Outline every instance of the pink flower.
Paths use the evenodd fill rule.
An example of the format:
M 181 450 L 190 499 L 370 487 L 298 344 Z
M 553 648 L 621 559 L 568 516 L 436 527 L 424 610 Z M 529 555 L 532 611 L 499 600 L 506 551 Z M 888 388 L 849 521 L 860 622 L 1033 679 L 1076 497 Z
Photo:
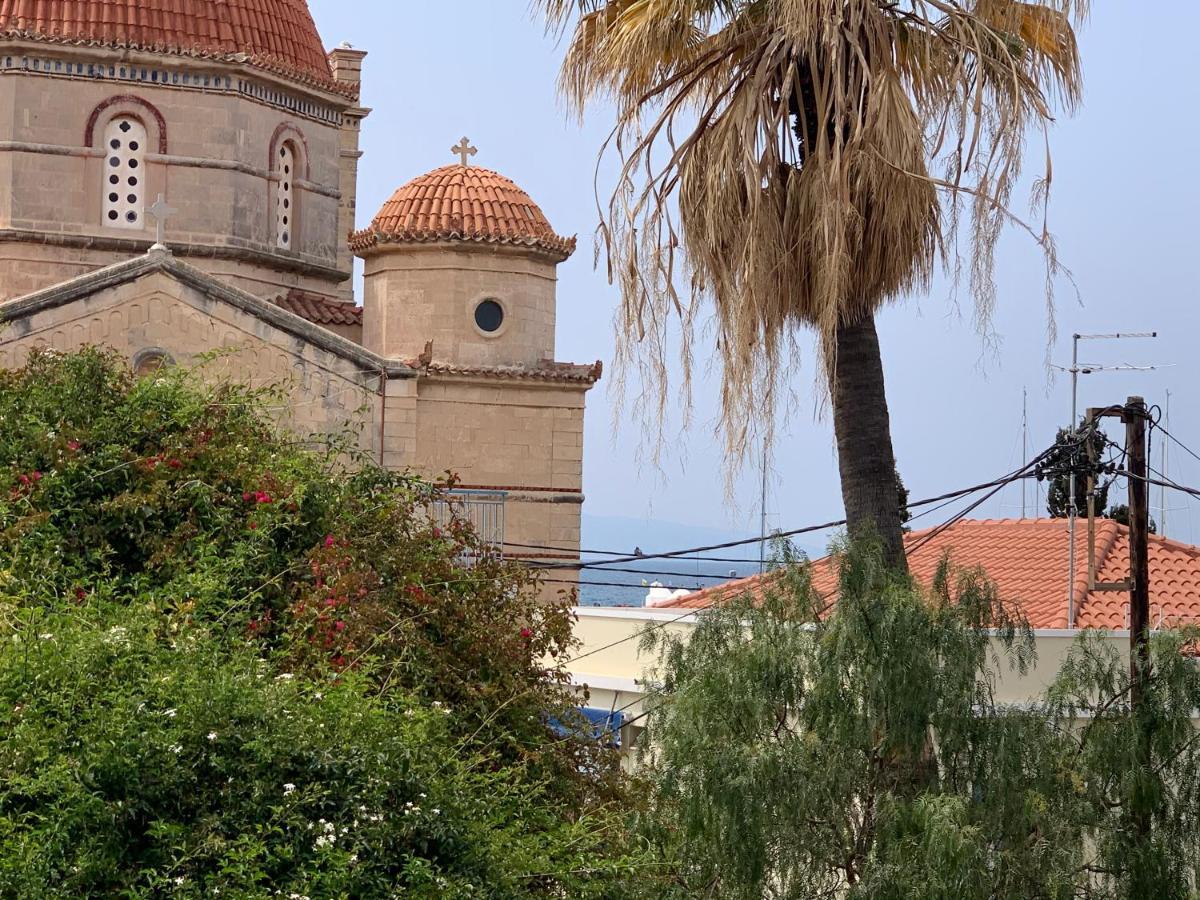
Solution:
M 327 548 L 332 548 L 335 546 L 336 542 L 335 538 L 331 535 L 327 535 L 324 541 L 324 546 Z
M 528 640 L 532 638 L 533 634 L 532 630 L 528 628 L 522 628 L 520 634 L 523 639 Z
M 253 495 L 249 492 L 243 492 L 242 497 L 243 501 L 248 503 L 253 500 Z
M 40 471 L 33 471 L 30 476 L 31 480 L 35 483 L 39 482 L 43 476 Z
M 345 631 L 346 627 L 346 622 L 338 620 L 335 624 L 335 629 L 337 632 L 341 632 Z
M 261 491 L 255 493 L 255 501 L 260 504 L 269 504 L 273 502 L 272 498 L 268 493 Z
M 168 464 L 172 469 L 178 469 L 182 468 L 182 462 L 177 459 L 171 459 Z
M 75 440 L 70 440 L 67 443 L 67 448 L 73 452 L 80 450 L 81 446 L 80 442 Z
M 259 525 L 255 522 L 250 522 L 248 526 L 250 530 L 257 530 L 258 526 Z
M 29 476 L 25 474 L 20 474 L 17 479 L 20 484 L 27 486 L 32 482 Z

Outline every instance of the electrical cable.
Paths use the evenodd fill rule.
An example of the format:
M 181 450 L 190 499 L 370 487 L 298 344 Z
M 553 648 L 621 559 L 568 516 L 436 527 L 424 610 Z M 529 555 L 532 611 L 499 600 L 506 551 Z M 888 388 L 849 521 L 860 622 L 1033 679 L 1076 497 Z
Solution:
M 1168 431 L 1167 429 L 1157 422 L 1152 422 L 1152 429 L 1156 429 L 1162 432 L 1166 437 L 1172 441 L 1187 453 L 1200 463 L 1200 454 L 1193 450 Z
M 526 544 L 504 541 L 501 546 L 513 548 L 577 553 L 581 555 L 624 557 L 628 555 L 628 551 L 581 549 L 560 545 L 534 544 Z M 727 563 L 751 563 L 758 566 L 759 559 L 742 558 L 697 556 L 681 556 L 679 561 L 693 561 Z M 634 557 L 640 559 L 644 557 Z
M 557 563 L 547 562 L 532 566 L 560 571 L 596 569 L 603 571 L 603 567 L 621 563 L 660 559 L 674 560 L 705 552 L 762 543 L 766 541 L 787 538 L 841 527 L 847 524 L 845 519 L 779 532 L 767 537 L 760 537 L 668 552 L 623 557 L 594 563 Z M 956 500 L 989 488 L 1003 487 L 1021 477 L 1030 477 L 1026 473 L 1050 454 L 1051 450 L 1047 450 L 1017 471 L 992 481 L 918 501 L 909 504 L 910 508 L 925 506 Z

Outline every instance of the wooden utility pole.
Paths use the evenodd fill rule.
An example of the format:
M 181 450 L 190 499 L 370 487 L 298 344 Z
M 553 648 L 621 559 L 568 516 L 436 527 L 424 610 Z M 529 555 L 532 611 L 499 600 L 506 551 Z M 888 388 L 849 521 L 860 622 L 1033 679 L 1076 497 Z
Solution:
M 1144 847 L 1149 842 L 1152 824 L 1151 802 L 1145 782 L 1153 765 L 1151 737 L 1152 718 L 1145 704 L 1145 693 L 1151 677 L 1148 544 L 1149 524 L 1149 493 L 1147 480 L 1147 408 L 1142 397 L 1129 397 L 1123 415 L 1126 426 L 1129 503 L 1130 557 L 1130 627 L 1131 711 L 1137 734 L 1139 772 L 1135 781 L 1139 786 L 1131 798 L 1132 825 Z
M 1141 698 L 1145 681 L 1150 674 L 1149 637 L 1149 571 L 1148 560 L 1149 504 L 1147 476 L 1147 453 L 1146 438 L 1148 417 L 1145 401 L 1140 397 L 1129 397 L 1124 416 L 1126 428 L 1128 464 L 1130 549 L 1130 638 L 1132 687 L 1131 698 L 1136 707 Z

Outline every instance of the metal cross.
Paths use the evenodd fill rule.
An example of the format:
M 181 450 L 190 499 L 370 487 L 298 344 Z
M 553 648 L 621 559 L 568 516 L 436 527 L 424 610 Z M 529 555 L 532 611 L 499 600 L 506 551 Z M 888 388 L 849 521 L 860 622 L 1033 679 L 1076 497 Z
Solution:
M 165 200 L 165 196 L 160 193 L 157 197 L 156 202 L 146 210 L 156 220 L 157 229 L 156 247 L 165 247 L 165 232 L 167 221 L 178 210 L 169 206 Z
M 470 144 L 470 139 L 464 136 L 458 145 L 451 148 L 452 152 L 459 155 L 461 159 L 461 165 L 465 167 L 470 166 L 469 159 L 477 154 L 478 150 Z

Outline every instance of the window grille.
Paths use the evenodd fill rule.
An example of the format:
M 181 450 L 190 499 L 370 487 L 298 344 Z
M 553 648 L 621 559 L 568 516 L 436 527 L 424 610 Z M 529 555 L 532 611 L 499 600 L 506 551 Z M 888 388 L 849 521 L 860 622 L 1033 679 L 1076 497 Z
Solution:
M 294 243 L 295 229 L 295 199 L 294 180 L 297 154 L 291 142 L 284 142 L 279 149 L 278 179 L 276 183 L 276 245 L 282 249 L 291 249 Z
M 436 526 L 446 528 L 454 517 L 469 524 L 482 543 L 498 556 L 504 556 L 505 524 L 505 504 L 506 494 L 502 492 L 463 490 L 452 490 L 446 493 L 445 498 L 434 502 L 431 513 Z
M 103 220 L 106 227 L 143 230 L 146 129 L 139 120 L 128 116 L 119 116 L 111 121 L 105 129 L 104 142 L 105 151 Z

